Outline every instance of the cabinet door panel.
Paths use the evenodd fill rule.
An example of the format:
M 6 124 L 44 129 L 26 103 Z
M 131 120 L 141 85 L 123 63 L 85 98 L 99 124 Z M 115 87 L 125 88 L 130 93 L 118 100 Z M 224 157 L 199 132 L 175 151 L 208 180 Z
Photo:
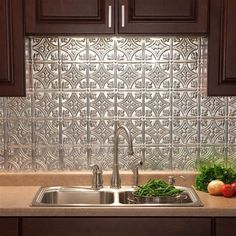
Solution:
M 16 218 L 0 218 L 0 236 L 18 236 L 18 219 Z
M 223 96 L 231 95 L 230 96 L 236 95 L 236 68 L 235 64 L 236 58 L 236 32 L 235 28 L 236 16 L 236 0 L 211 0 L 210 30 L 209 34 L 208 65 L 208 95 Z
M 226 36 L 225 34 L 226 40 L 226 62 L 225 60 L 226 66 L 225 64 L 226 69 L 225 74 L 226 80 L 233 80 L 236 86 L 236 68 L 235 64 L 236 60 L 236 25 L 235 27 L 236 17 L 235 15 L 236 11 L 236 1 L 234 0 L 228 0 L 228 6 L 226 6 L 227 10 L 226 21 Z
M 64 236 L 66 235 L 75 236 L 79 235 L 84 236 L 128 236 L 132 235 L 139 236 L 174 236 L 172 235 L 179 236 L 207 236 L 211 235 L 211 219 L 205 218 L 147 218 L 149 217 L 141 218 L 94 218 L 88 217 L 90 218 L 27 218 L 23 219 L 22 236 L 50 236 L 54 235 L 59 236 Z
M 60 1 L 56 0 L 41 0 L 36 4 L 37 8 L 38 12 L 37 12 L 40 17 L 40 20 L 51 21 L 49 20 L 54 21 L 55 20 L 63 21 L 63 17 L 65 17 L 64 21 L 69 20 L 78 20 L 82 22 L 84 22 L 87 20 L 92 20 L 97 21 L 101 20 L 101 16 L 99 16 L 99 14 L 103 9 L 103 5 L 101 4 L 99 5 L 100 2 L 95 0 L 62 0 Z
M 26 29 L 26 33 L 31 34 L 76 34 L 99 33 L 114 33 L 114 19 L 113 21 L 114 13 L 114 0 L 64 0 L 25 0 L 25 9 Z
M 0 96 L 25 96 L 25 80 L 24 76 L 25 72 L 24 59 L 24 42 L 23 19 L 23 4 L 21 0 L 1 0 L 0 3 L 0 66 Z
M 177 33 L 186 34 L 207 33 L 208 29 L 208 0 L 139 0 L 119 0 L 119 5 L 120 11 L 119 18 L 120 16 L 119 33 L 123 33 L 166 34 L 179 34 Z M 125 15 L 121 12 L 124 11 Z
M 217 218 L 216 221 L 216 236 L 224 236 L 222 235 L 229 236 L 235 236 L 236 234 L 236 218 Z
M 9 15 L 7 7 L 7 2 L 6 0 L 4 1 L 0 1 L 0 12 L 1 10 L 0 19 L 0 26 L 1 24 L 0 31 L 0 37 L 1 35 L 0 42 L 1 52 L 0 61 L 0 82 L 3 83 L 10 83 L 11 78 L 9 76 L 8 64 L 10 63 L 10 47 L 8 37 L 9 39 L 8 26 L 7 20 L 9 16 Z

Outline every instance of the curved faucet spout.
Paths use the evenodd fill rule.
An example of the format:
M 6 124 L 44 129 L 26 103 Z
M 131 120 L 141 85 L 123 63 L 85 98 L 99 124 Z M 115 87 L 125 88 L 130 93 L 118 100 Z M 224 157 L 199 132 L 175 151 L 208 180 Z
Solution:
M 128 146 L 128 155 L 133 155 L 134 153 L 133 148 L 132 137 L 130 132 L 126 126 L 120 126 L 116 129 L 115 133 L 114 150 L 113 168 L 111 180 L 111 188 L 120 188 L 121 186 L 121 180 L 119 172 L 119 166 L 118 153 L 118 149 L 119 137 L 121 130 L 124 130 L 127 136 Z

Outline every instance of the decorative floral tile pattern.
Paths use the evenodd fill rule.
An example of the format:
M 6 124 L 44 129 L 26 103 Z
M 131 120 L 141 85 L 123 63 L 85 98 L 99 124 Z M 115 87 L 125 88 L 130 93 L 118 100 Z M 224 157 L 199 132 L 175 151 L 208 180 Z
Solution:
M 172 152 L 172 169 L 177 170 L 195 170 L 196 167 L 199 154 L 199 148 L 195 147 L 197 146 L 192 146 L 188 145 L 190 146 L 174 146 Z
M 198 162 L 203 160 L 219 162 L 226 162 L 232 165 L 236 165 L 236 150 L 235 146 L 236 136 L 236 99 L 232 97 L 209 97 L 205 96 L 207 68 L 207 39 L 200 37 L 185 37 L 127 38 L 63 37 L 39 38 L 26 38 L 26 62 L 27 94 L 26 98 L 0 98 L 0 171 L 28 171 L 77 170 L 90 169 L 90 164 L 98 164 L 105 170 L 111 170 L 113 159 L 114 128 L 121 124 L 126 125 L 132 133 L 135 152 L 134 156 L 127 156 L 127 137 L 121 132 L 119 144 L 119 156 L 121 169 L 130 169 L 139 159 L 144 162 L 143 169 L 162 170 L 170 169 L 179 170 L 194 170 Z

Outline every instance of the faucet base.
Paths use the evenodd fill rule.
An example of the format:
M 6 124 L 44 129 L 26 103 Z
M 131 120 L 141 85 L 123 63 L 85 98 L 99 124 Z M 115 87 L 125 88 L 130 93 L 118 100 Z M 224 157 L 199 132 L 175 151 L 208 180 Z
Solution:
M 118 164 L 114 164 L 113 166 L 113 170 L 111 179 L 111 183 L 110 187 L 113 188 L 117 189 L 121 188 L 121 180 L 119 172 L 119 166 Z

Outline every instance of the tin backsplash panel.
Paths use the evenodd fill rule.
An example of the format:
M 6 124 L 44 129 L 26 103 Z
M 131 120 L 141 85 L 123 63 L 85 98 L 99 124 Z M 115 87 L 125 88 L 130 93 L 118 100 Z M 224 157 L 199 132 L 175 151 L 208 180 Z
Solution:
M 206 97 L 205 92 L 205 86 L 207 62 L 207 39 L 202 37 L 190 38 L 167 37 L 161 38 L 73 38 L 58 37 L 54 38 L 26 38 L 27 98 L 0 98 L 0 166 L 2 171 L 29 171 L 78 170 L 89 169 L 91 164 L 98 164 L 105 170 L 110 170 L 113 162 L 113 150 L 114 130 L 118 123 L 126 125 L 132 132 L 135 150 L 135 156 L 127 156 L 127 145 L 125 137 L 121 135 L 119 153 L 121 169 L 129 169 L 137 161 L 141 159 L 144 163 L 143 169 L 162 170 L 196 170 L 196 165 L 201 159 L 236 164 L 236 97 Z

